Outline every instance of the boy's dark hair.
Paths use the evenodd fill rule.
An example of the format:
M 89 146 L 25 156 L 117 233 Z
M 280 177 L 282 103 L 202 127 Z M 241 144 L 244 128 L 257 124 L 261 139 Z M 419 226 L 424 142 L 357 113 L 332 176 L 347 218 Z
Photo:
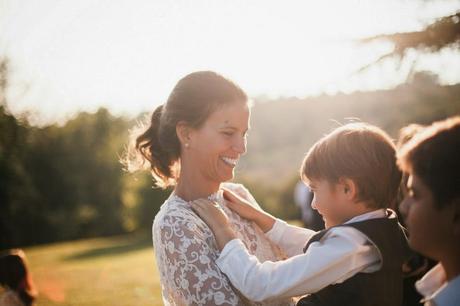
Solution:
M 428 187 L 432 193 L 437 207 L 440 208 L 450 204 L 454 200 L 460 198 L 460 116 L 455 116 L 442 121 L 436 122 L 427 127 L 417 134 L 405 145 L 401 149 L 398 154 L 398 164 L 402 170 L 411 174 L 416 174 Z
M 378 208 L 394 207 L 401 179 L 401 173 L 396 164 L 396 153 L 395 146 L 390 138 L 384 131 L 377 127 L 369 124 L 359 122 L 347 124 L 336 129 L 315 143 L 306 155 L 301 168 L 301 177 L 307 183 L 313 179 L 325 179 L 331 183 L 337 183 L 340 178 L 348 178 L 353 180 L 358 187 L 357 200 L 366 202 L 369 207 Z

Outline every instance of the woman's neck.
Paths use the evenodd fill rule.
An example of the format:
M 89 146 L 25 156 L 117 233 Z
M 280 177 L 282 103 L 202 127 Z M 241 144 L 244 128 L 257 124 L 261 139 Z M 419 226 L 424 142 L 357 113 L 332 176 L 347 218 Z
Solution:
M 220 187 L 220 182 L 211 182 L 205 179 L 201 176 L 195 172 L 181 171 L 177 184 L 175 188 L 175 194 L 181 198 L 186 201 L 192 201 L 201 198 L 206 198 L 210 195 L 217 192 Z

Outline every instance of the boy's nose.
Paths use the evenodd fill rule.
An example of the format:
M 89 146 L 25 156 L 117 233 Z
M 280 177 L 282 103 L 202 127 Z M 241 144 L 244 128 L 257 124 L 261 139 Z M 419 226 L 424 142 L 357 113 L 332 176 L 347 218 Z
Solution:
M 316 196 L 314 195 L 311 203 L 311 207 L 316 210 L 317 210 L 316 201 Z

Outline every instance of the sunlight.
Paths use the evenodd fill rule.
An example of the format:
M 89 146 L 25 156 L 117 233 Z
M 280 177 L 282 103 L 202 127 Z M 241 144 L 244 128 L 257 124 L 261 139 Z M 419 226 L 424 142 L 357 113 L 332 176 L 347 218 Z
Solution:
M 423 4 L 416 1 L 305 1 L 280 2 L 276 1 L 193 1 L 160 2 L 142 1 L 86 1 L 66 2 L 51 0 L 34 3 L 23 1 L 6 1 L 0 45 L 11 61 L 12 75 L 9 106 L 13 113 L 28 111 L 41 122 L 61 120 L 78 111 L 94 111 L 101 106 L 107 106 L 113 113 L 134 115 L 164 101 L 179 78 L 192 71 L 204 69 L 215 70 L 235 80 L 252 96 L 305 96 L 329 92 L 363 90 L 392 87 L 404 78 L 405 73 L 387 69 L 355 75 L 358 69 L 371 63 L 393 47 L 383 42 L 363 46 L 355 43 L 357 39 L 378 34 L 421 29 L 428 20 L 456 10 L 459 1 L 433 1 Z M 460 78 L 455 72 L 460 64 L 456 60 L 455 65 L 439 71 L 451 82 Z

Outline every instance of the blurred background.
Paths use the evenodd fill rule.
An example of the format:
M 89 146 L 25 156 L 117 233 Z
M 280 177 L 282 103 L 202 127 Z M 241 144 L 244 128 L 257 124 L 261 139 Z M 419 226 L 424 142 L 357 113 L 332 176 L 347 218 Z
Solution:
M 119 158 L 128 140 L 128 131 L 166 99 L 174 85 L 183 76 L 195 70 L 215 70 L 239 84 L 254 101 L 247 153 L 238 166 L 235 181 L 245 184 L 263 208 L 277 216 L 289 220 L 301 219 L 300 208 L 294 204 L 294 189 L 299 179 L 298 168 L 306 152 L 315 141 L 341 123 L 358 119 L 380 126 L 396 138 L 400 128 L 411 123 L 427 124 L 460 113 L 460 0 L 411 0 L 243 1 L 141 1 L 116 1 L 0 0 L 0 250 L 13 247 L 25 248 L 40 295 L 37 305 L 161 305 L 159 283 L 151 246 L 150 230 L 153 218 L 170 192 L 152 188 L 152 180 L 148 173 L 128 174 L 123 171 Z

